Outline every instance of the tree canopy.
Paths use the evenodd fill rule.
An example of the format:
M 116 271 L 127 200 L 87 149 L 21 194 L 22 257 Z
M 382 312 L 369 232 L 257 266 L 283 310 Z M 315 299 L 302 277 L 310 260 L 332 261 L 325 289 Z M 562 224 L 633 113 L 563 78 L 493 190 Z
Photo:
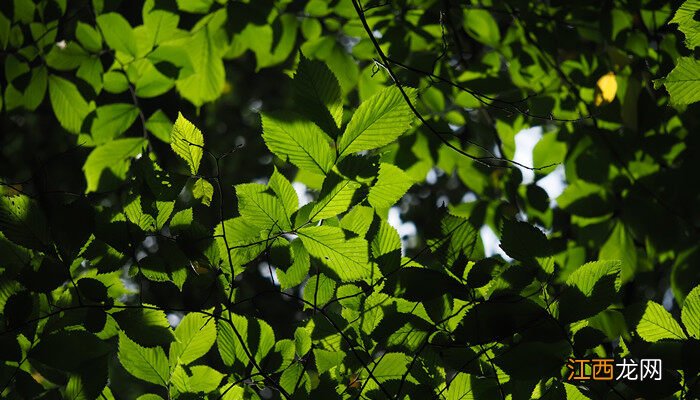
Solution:
M 7 399 L 478 399 L 700 399 L 700 143 L 696 132 L 700 127 L 700 0 L 583 2 L 412 0 L 1 0 L 0 9 L 0 209 L 0 397 Z M 570 380 L 568 363 L 575 359 L 662 360 L 661 380 Z

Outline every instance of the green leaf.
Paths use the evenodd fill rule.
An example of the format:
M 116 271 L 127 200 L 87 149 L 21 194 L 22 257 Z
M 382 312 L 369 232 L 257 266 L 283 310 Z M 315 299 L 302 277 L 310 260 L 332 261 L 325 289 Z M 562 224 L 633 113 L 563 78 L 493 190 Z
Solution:
M 572 214 L 587 217 L 596 217 L 608 214 L 613 211 L 613 206 L 609 194 L 605 189 L 598 185 L 589 183 L 579 178 L 567 187 L 556 200 L 560 208 Z
M 310 335 L 306 329 L 300 327 L 295 330 L 294 336 L 295 342 L 295 350 L 297 355 L 302 356 L 306 355 L 311 349 L 312 344 L 312 340 Z
M 65 79 L 59 77 L 52 74 L 49 78 L 49 95 L 52 107 L 59 122 L 63 128 L 72 133 L 80 133 L 83 121 L 92 109 L 81 95 L 73 83 Z
M 612 261 L 606 261 L 602 260 L 600 261 L 592 262 L 585 264 L 574 271 L 567 279 L 567 285 L 576 287 L 583 294 L 588 297 L 594 294 L 598 282 L 604 277 L 609 276 L 613 278 L 615 291 L 619 291 L 621 286 L 620 272 L 621 270 L 621 262 L 616 260 Z
M 195 198 L 201 200 L 202 204 L 209 206 L 212 200 L 214 192 L 214 187 L 210 182 L 203 178 L 198 178 L 195 182 L 193 186 L 193 194 Z
M 82 63 L 75 75 L 89 84 L 98 95 L 103 87 L 103 77 L 104 69 L 101 62 L 98 58 L 90 58 Z
M 116 71 L 108 71 L 102 76 L 103 84 L 104 88 L 107 92 L 116 94 L 125 92 L 129 87 L 129 83 L 126 76 L 122 72 Z
M 388 208 L 394 205 L 405 193 L 412 185 L 412 178 L 401 169 L 392 164 L 385 163 L 381 163 L 376 183 L 372 187 L 369 192 L 368 201 L 373 207 L 380 210 Z
M 96 17 L 97 25 L 104 36 L 105 42 L 113 49 L 129 55 L 134 59 L 137 55 L 137 44 L 133 29 L 128 22 L 122 15 L 115 13 L 106 13 Z
M 151 98 L 163 95 L 175 86 L 175 81 L 162 73 L 149 60 L 139 60 L 141 68 L 139 69 L 138 76 L 134 84 L 136 95 L 141 98 Z
M 379 220 L 378 227 L 375 234 L 370 243 L 372 257 L 379 265 L 381 271 L 394 271 L 400 268 L 401 254 L 401 250 L 402 246 L 400 237 L 396 229 L 385 220 Z
M 76 28 L 76 37 L 83 47 L 89 51 L 94 52 L 99 52 L 102 48 L 102 40 L 101 36 L 97 30 L 93 27 L 80 21 L 78 21 Z
M 262 114 L 263 138 L 269 150 L 282 159 L 292 163 L 301 169 L 305 169 L 315 173 L 325 175 L 333 164 L 334 155 L 330 138 L 315 124 L 306 120 L 299 116 L 291 113 L 268 113 Z
M 289 230 L 291 227 L 290 221 L 277 197 L 267 192 L 267 186 L 254 183 L 235 185 L 238 202 L 239 213 L 248 221 L 261 229 L 269 231 L 278 231 Z
M 295 239 L 290 243 L 290 247 L 293 261 L 292 265 L 285 271 L 280 268 L 278 268 L 276 272 L 281 288 L 286 289 L 294 287 L 302 283 L 302 282 L 306 277 L 310 268 L 310 257 L 308 252 L 301 241 L 302 240 Z
M 217 237 L 217 242 L 219 246 L 219 252 L 225 260 L 227 260 L 226 253 L 230 254 L 235 267 L 246 264 L 256 258 L 264 250 L 266 246 L 271 244 L 267 239 L 268 235 L 262 236 L 260 228 L 243 217 L 238 217 L 227 220 L 222 224 L 218 224 L 213 234 L 227 237 L 225 242 L 222 237 Z M 225 269 L 225 273 L 230 273 L 228 264 Z M 228 243 L 229 249 L 225 248 Z
M 344 359 L 346 354 L 342 351 L 331 351 L 320 349 L 314 349 L 313 351 L 317 369 L 319 375 L 322 375 L 323 373 L 341 365 L 342 365 Z
M 66 385 L 65 396 L 64 398 L 72 400 L 87 400 L 86 395 L 84 392 L 85 388 L 84 388 L 81 376 L 77 375 L 71 374 Z
M 189 368 L 191 375 L 188 375 L 183 366 L 178 366 L 173 373 L 171 381 L 177 390 L 182 393 L 202 393 L 207 394 L 213 392 L 219 386 L 225 375 L 218 371 L 206 365 L 197 365 Z
M 179 21 L 179 16 L 175 13 L 164 10 L 156 9 L 146 11 L 144 5 L 144 11 L 142 15 L 145 27 L 152 44 L 152 47 L 161 43 L 169 39 L 177 32 L 177 28 Z
M 687 338 L 678 322 L 673 318 L 671 314 L 667 311 L 659 304 L 652 301 L 648 301 L 642 317 L 635 329 L 641 338 L 648 342 L 656 342 L 663 339 L 668 339 L 681 340 Z
M 309 220 L 314 222 L 336 216 L 348 210 L 355 199 L 355 195 L 361 184 L 351 180 L 343 179 L 334 173 L 327 176 L 324 182 L 319 198 L 311 210 Z
M 544 133 L 533 149 L 533 167 L 542 167 L 563 162 L 566 154 L 566 144 L 557 140 L 557 132 L 555 131 Z M 541 172 L 545 173 L 550 172 L 555 167 L 551 167 Z
M 414 118 L 413 114 L 402 94 L 397 87 L 390 87 L 384 89 L 370 98 L 359 106 L 339 140 L 338 145 L 339 157 L 363 150 L 371 150 L 391 143 L 404 133 L 409 127 Z M 415 90 L 410 88 L 404 88 L 411 102 L 415 101 Z
M 101 146 L 96 147 L 89 155 L 83 167 L 87 183 L 86 192 L 92 192 L 101 189 L 114 187 L 115 185 L 126 177 L 126 173 L 129 167 L 129 159 L 141 153 L 147 143 L 145 139 L 139 138 L 129 138 L 127 139 L 119 139 L 111 141 Z
M 299 229 L 298 234 L 309 254 L 317 258 L 332 271 L 343 281 L 351 281 L 360 280 L 370 276 L 371 271 L 368 264 L 368 244 L 363 238 L 357 237 L 347 239 L 344 231 L 340 228 L 329 226 L 313 226 Z
M 146 124 L 146 128 L 156 137 L 162 141 L 166 143 L 170 143 L 171 139 L 170 137 L 173 124 L 167 116 L 163 111 L 159 109 L 155 112 L 147 119 Z
M 471 385 L 471 376 L 467 374 L 463 373 L 459 373 L 450 381 L 447 393 L 446 400 L 474 400 L 475 398 Z
M 298 196 L 293 186 L 275 167 L 272 175 L 268 183 L 268 187 L 272 189 L 279 200 L 282 207 L 287 217 L 291 220 L 292 214 L 298 210 Z
M 700 101 L 700 61 L 690 57 L 682 57 L 677 60 L 675 68 L 664 78 L 655 82 L 663 83 L 669 93 L 672 105 L 687 105 L 695 102 Z
M 689 335 L 696 339 L 700 339 L 700 286 L 697 286 L 687 295 L 684 301 L 681 316 L 682 321 Z
M 170 344 L 174 337 L 165 312 L 145 303 L 143 308 L 134 308 L 126 309 L 110 314 L 118 324 L 120 329 L 133 341 L 142 346 L 150 347 L 159 346 L 166 346 Z
M 31 77 L 29 83 L 25 89 L 21 92 L 11 84 L 7 86 L 5 94 L 7 101 L 6 108 L 10 110 L 21 107 L 31 111 L 35 110 L 43 101 L 45 96 L 47 86 L 48 78 L 47 70 L 45 66 L 41 65 L 36 67 L 31 70 Z
M 339 225 L 344 229 L 354 232 L 360 236 L 365 237 L 372 223 L 375 213 L 373 208 L 361 205 L 357 205 L 350 210 L 347 214 L 344 215 Z
M 337 79 L 330 69 L 323 63 L 317 60 L 312 61 L 301 55 L 300 60 L 294 79 L 294 87 L 299 107 L 304 113 L 328 133 L 333 135 L 341 127 L 343 112 L 343 103 L 340 85 Z
M 251 50 L 255 53 L 256 59 L 256 71 L 282 63 L 288 58 L 295 46 L 298 29 L 298 18 L 294 15 L 288 13 L 284 13 L 268 23 L 261 26 L 257 26 L 250 23 L 243 33 L 247 33 L 252 45 Z
M 637 251 L 632 236 L 622 222 L 617 222 L 608 239 L 601 248 L 599 254 L 599 259 L 621 260 L 621 279 L 623 283 L 628 281 L 633 278 L 638 265 Z
M 191 266 L 191 262 L 186 256 L 181 249 L 172 242 L 168 241 L 159 243 L 159 251 L 154 254 L 150 254 L 139 262 L 139 270 L 147 279 L 157 282 L 171 282 L 181 290 L 187 278 L 187 271 Z
M 89 54 L 85 52 L 83 48 L 76 42 L 69 42 L 64 46 L 56 46 L 52 48 L 46 56 L 46 64 L 51 68 L 62 71 L 70 71 L 76 69 L 83 63 L 89 60 Z
M 111 104 L 99 107 L 95 110 L 97 115 L 92 125 L 91 132 L 93 139 L 96 144 L 103 144 L 117 137 L 126 131 L 133 123 L 139 115 L 139 109 L 132 104 L 121 103 Z
M 201 393 L 210 393 L 216 389 L 225 375 L 214 369 L 205 365 L 199 365 L 191 367 L 192 374 L 189 381 L 190 391 Z
M 587 400 L 590 398 L 581 393 L 577 386 L 571 384 L 565 383 L 563 383 L 563 384 L 565 391 L 567 400 Z
M 400 353 L 384 353 L 379 359 L 373 367 L 372 375 L 379 381 L 398 380 L 402 379 L 403 375 L 407 370 L 410 359 L 406 354 Z M 363 370 L 363 375 L 367 375 L 367 370 Z M 367 376 L 366 379 L 372 379 Z
M 171 147 L 176 154 L 187 163 L 192 174 L 197 174 L 203 153 L 204 140 L 201 131 L 197 128 L 180 113 L 179 113 L 171 132 Z
M 142 208 L 140 196 L 136 196 L 124 206 L 124 212 L 128 220 L 145 231 L 156 231 L 156 222 L 152 215 L 145 213 Z
M 145 394 L 138 397 L 137 400 L 163 400 L 163 397 L 160 396 L 156 394 Z
M 207 13 L 214 1 L 212 0 L 177 0 L 178 9 L 182 11 L 193 13 Z
M 335 281 L 322 274 L 311 276 L 304 287 L 303 298 L 309 303 L 313 304 L 317 307 L 321 307 L 333 298 L 336 286 Z
M 497 24 L 490 12 L 486 10 L 473 8 L 467 8 L 464 12 L 463 26 L 466 32 L 475 39 L 482 43 L 486 44 L 492 47 L 497 47 L 500 41 L 500 32 Z
M 38 204 L 32 199 L 24 195 L 17 195 L 13 196 L 4 196 L 0 197 L 0 230 L 6 238 L 18 245 L 37 250 L 46 249 L 50 242 L 50 235 L 48 222 Z
M 241 316 L 234 314 L 230 314 L 231 323 L 222 319 L 218 321 L 218 335 L 217 342 L 219 352 L 225 365 L 232 366 L 237 360 L 240 365 L 247 366 L 251 363 L 247 354 L 251 353 L 258 364 L 269 352 L 274 347 L 275 341 L 275 336 L 271 327 L 265 322 L 258 319 Z
M 700 45 L 700 22 L 695 18 L 699 10 L 700 12 L 700 0 L 686 0 L 678 9 L 669 23 L 674 24 L 678 24 L 678 28 L 685 36 L 685 45 L 691 50 Z
M 167 386 L 169 381 L 169 375 L 168 360 L 162 347 L 145 348 L 130 340 L 123 332 L 119 332 L 119 346 L 118 357 L 124 369 L 132 375 L 147 382 L 162 386 Z
M 180 322 L 175 331 L 175 337 L 177 341 L 172 343 L 170 349 L 169 356 L 171 368 L 177 364 L 181 364 L 186 365 L 198 359 L 206 354 L 216 341 L 216 324 L 214 319 L 204 314 L 192 312 L 186 315 Z
M 207 23 L 189 38 L 183 45 L 186 49 L 191 63 L 194 69 L 194 73 L 177 81 L 176 86 L 183 97 L 198 107 L 219 97 L 224 87 L 225 81 L 225 71 L 220 52 L 225 46 L 217 41 L 217 33 L 213 23 Z
M 295 392 L 298 393 L 303 389 L 302 395 L 307 394 L 310 389 L 311 385 L 310 379 L 308 375 L 305 371 L 304 366 L 300 363 L 293 365 L 286 369 L 284 371 L 280 377 L 279 381 L 279 385 L 289 393 Z
M 559 306 L 560 310 L 560 320 L 568 322 L 572 322 L 593 316 L 604 310 L 616 300 L 621 286 L 621 261 L 606 261 L 602 260 L 585 264 L 574 271 L 568 278 L 566 282 L 568 287 L 564 288 L 560 296 Z

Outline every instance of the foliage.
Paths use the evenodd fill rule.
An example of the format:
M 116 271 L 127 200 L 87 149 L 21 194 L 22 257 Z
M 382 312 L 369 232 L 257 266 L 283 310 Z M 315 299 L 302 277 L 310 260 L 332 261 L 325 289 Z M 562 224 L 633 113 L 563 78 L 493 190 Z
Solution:
M 698 219 L 697 128 L 698 31 L 698 1 L 669 4 L 653 1 L 568 4 L 515 0 L 503 2 L 312 0 L 147 0 L 141 3 L 97 0 L 13 0 L 0 3 L 0 53 L 3 60 L 0 143 L 0 393 L 3 398 L 136 399 L 383 398 L 493 399 L 699 398 L 700 392 L 700 223 Z M 662 358 L 662 381 L 566 381 L 568 358 Z M 532 163 L 522 160 L 521 131 L 542 132 L 531 154 Z M 545 187 L 562 176 L 566 179 L 561 194 Z M 498 235 L 499 250 L 489 249 L 489 231 Z M 416 231 L 402 233 L 396 215 Z

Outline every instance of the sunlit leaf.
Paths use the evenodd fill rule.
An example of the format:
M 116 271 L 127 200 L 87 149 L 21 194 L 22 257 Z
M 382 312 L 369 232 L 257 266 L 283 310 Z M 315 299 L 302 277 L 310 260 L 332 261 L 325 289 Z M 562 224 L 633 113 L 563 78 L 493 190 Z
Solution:
M 338 142 L 339 157 L 363 150 L 371 150 L 391 143 L 404 133 L 410 126 L 414 116 L 406 100 L 400 90 L 394 86 L 383 90 L 361 104 L 356 111 Z M 415 102 L 415 90 L 408 88 L 404 88 L 410 102 Z
M 677 340 L 687 338 L 681 327 L 668 311 L 667 311 L 659 304 L 652 301 L 648 301 L 640 321 L 636 328 L 637 332 L 641 338 L 648 342 L 656 342 L 663 339 L 672 339 Z
M 172 128 L 171 137 L 171 147 L 176 154 L 188 164 L 191 174 L 196 174 L 199 169 L 200 163 L 203 153 L 204 140 L 201 131 L 197 128 L 180 113 Z

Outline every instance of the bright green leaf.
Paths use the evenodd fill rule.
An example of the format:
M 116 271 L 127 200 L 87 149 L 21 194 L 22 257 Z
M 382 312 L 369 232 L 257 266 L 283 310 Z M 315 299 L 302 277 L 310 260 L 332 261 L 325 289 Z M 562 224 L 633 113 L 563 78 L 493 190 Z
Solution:
M 368 246 L 366 241 L 359 237 L 347 239 L 342 229 L 330 226 L 313 226 L 299 229 L 298 234 L 309 254 L 317 258 L 332 271 L 340 277 L 342 281 L 351 281 L 363 279 L 370 275 L 370 269 L 368 263 Z
M 621 282 L 620 277 L 621 265 L 620 261 L 601 261 L 587 263 L 580 267 L 571 274 L 566 281 L 567 285 L 574 286 L 579 289 L 581 293 L 588 297 L 592 295 L 597 284 L 603 277 L 612 276 L 614 280 L 614 285 L 616 290 L 620 290 Z
M 319 375 L 336 367 L 341 365 L 345 357 L 345 353 L 341 351 L 331 351 L 320 349 L 314 349 L 313 351 L 317 369 Z
M 687 295 L 684 301 L 681 316 L 682 321 L 689 335 L 696 339 L 700 339 L 700 286 L 697 286 Z
M 671 314 L 667 311 L 659 304 L 652 301 L 648 301 L 641 319 L 635 329 L 641 338 L 648 342 L 656 342 L 663 339 L 669 339 L 680 340 L 687 338 L 681 327 Z
M 270 113 L 262 114 L 263 138 L 269 149 L 276 155 L 286 161 L 293 163 L 298 167 L 315 173 L 324 175 L 329 171 L 334 159 L 330 138 L 315 124 L 305 120 L 300 116 L 289 113 Z
M 697 14 L 700 9 L 700 0 L 686 0 L 678 9 L 670 23 L 674 24 L 678 24 L 678 28 L 685 36 L 685 43 L 688 48 L 692 50 L 697 46 L 700 46 L 700 23 L 697 19 Z
M 310 268 L 310 256 L 300 239 L 295 239 L 290 243 L 290 247 L 293 260 L 292 264 L 286 271 L 280 268 L 276 270 L 277 277 L 280 284 L 281 288 L 286 289 L 299 285 L 306 277 Z
M 261 229 L 272 231 L 276 231 L 287 230 L 291 228 L 289 218 L 286 214 L 281 203 L 277 197 L 267 192 L 267 187 L 264 185 L 251 183 L 247 184 L 236 185 L 236 194 L 238 198 L 238 203 L 239 213 L 250 222 Z
M 338 142 L 339 157 L 363 150 L 371 150 L 391 143 L 404 133 L 409 127 L 414 118 L 413 114 L 401 92 L 397 87 L 391 87 L 383 90 L 361 104 L 356 111 Z M 415 102 L 415 90 L 410 88 L 404 88 L 411 102 Z
M 102 48 L 102 39 L 100 33 L 93 27 L 80 21 L 78 21 L 76 28 L 76 37 L 80 42 L 88 51 L 95 52 L 99 52 Z
M 131 126 L 138 116 L 140 112 L 138 108 L 131 104 L 123 103 L 116 103 L 99 107 L 95 110 L 97 115 L 92 125 L 91 132 L 93 139 L 96 144 L 103 144 L 117 137 L 123 133 Z
M 369 203 L 375 208 L 381 210 L 388 208 L 395 204 L 413 184 L 411 177 L 402 170 L 392 164 L 385 163 L 381 163 L 377 180 L 370 190 L 368 198 Z
M 225 79 L 225 72 L 220 53 L 224 46 L 217 42 L 215 29 L 210 22 L 192 35 L 183 45 L 187 50 L 191 63 L 194 69 L 194 73 L 177 81 L 176 85 L 178 90 L 184 98 L 188 100 L 198 107 L 219 97 L 224 87 Z
M 300 327 L 296 329 L 294 334 L 296 354 L 300 356 L 306 355 L 311 348 L 312 344 L 311 336 L 305 329 Z
M 225 365 L 232 366 L 237 361 L 242 365 L 246 366 L 250 364 L 249 354 L 253 356 L 256 363 L 259 363 L 269 352 L 274 347 L 275 341 L 275 336 L 271 327 L 264 321 L 233 314 L 229 314 L 231 319 L 231 323 L 226 320 L 219 320 L 217 325 L 218 329 L 218 337 L 217 342 L 219 352 Z
M 91 108 L 81 95 L 74 84 L 67 80 L 54 75 L 49 76 L 49 96 L 54 112 L 62 127 L 72 133 L 80 133 L 83 121 L 91 110 Z
M 147 143 L 145 139 L 139 138 L 129 138 L 127 139 L 117 139 L 95 148 L 88 157 L 83 168 L 87 182 L 86 192 L 96 191 L 103 187 L 111 187 L 115 185 L 115 180 L 119 181 L 124 179 L 129 166 L 129 160 L 142 152 L 144 147 Z
M 314 205 L 310 213 L 309 221 L 314 222 L 336 216 L 348 210 L 355 199 L 355 195 L 357 191 L 361 186 L 359 183 L 341 178 L 335 174 L 331 174 L 326 177 L 321 192 L 320 197 Z
M 225 375 L 218 371 L 206 365 L 197 365 L 189 368 L 191 375 L 188 375 L 183 366 L 178 366 L 175 370 L 172 376 L 172 383 L 180 393 L 202 393 L 207 394 L 213 392 L 219 386 Z
M 321 307 L 331 300 L 335 292 L 335 281 L 322 274 L 311 276 L 304 288 L 303 296 L 305 301 L 309 302 L 317 307 Z
M 700 61 L 690 57 L 680 57 L 675 67 L 667 76 L 656 82 L 662 83 L 668 91 L 671 98 L 671 104 L 676 105 L 687 105 L 695 102 L 700 101 Z
M 130 340 L 123 332 L 119 332 L 119 350 L 118 355 L 120 362 L 126 371 L 132 375 L 147 382 L 162 386 L 167 386 L 169 379 L 168 360 L 162 347 L 145 348 Z
M 216 341 L 216 324 L 214 319 L 202 313 L 188 313 L 180 322 L 175 331 L 175 335 L 176 341 L 171 344 L 169 356 L 171 366 L 178 364 L 186 365 L 198 359 L 206 354 Z
M 155 112 L 147 119 L 146 124 L 146 128 L 156 137 L 162 141 L 166 143 L 170 143 L 171 139 L 170 137 L 173 124 L 167 116 L 163 111 L 159 109 Z
M 179 113 L 171 132 L 171 147 L 176 154 L 187 163 L 192 174 L 197 174 L 203 153 L 204 140 L 201 131 L 197 128 L 180 113 Z
M 298 207 L 298 196 L 292 184 L 275 168 L 271 177 L 268 183 L 269 188 L 273 190 L 275 194 L 278 198 L 288 218 L 291 218 L 293 213 L 297 211 Z
M 464 12 L 463 26 L 466 32 L 475 39 L 482 43 L 486 44 L 493 47 L 496 47 L 500 41 L 500 32 L 497 24 L 490 12 L 486 10 L 477 8 L 467 8 Z
M 193 194 L 195 198 L 201 200 L 202 204 L 209 206 L 212 200 L 214 192 L 214 188 L 212 184 L 207 180 L 203 178 L 198 178 L 195 182 L 193 186 Z
M 115 13 L 107 13 L 98 16 L 96 20 L 101 33 L 102 33 L 106 42 L 111 48 L 135 57 L 137 56 L 137 44 L 133 29 L 128 22 L 122 15 Z

